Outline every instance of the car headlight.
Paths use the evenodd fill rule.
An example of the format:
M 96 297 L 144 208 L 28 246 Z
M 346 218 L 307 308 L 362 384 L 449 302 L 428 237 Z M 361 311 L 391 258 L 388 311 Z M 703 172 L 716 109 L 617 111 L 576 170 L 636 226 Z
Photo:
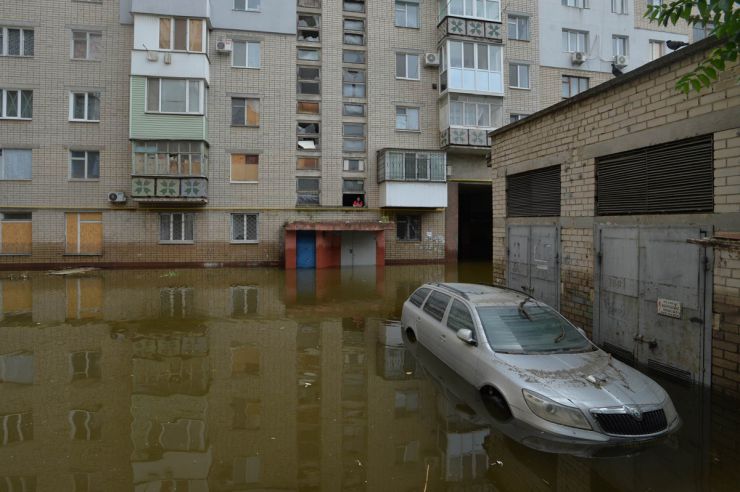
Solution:
M 533 413 L 543 419 L 555 423 L 567 426 L 589 430 L 593 429 L 590 424 L 580 409 L 573 407 L 562 405 L 544 396 L 526 389 L 522 390 L 525 402 Z

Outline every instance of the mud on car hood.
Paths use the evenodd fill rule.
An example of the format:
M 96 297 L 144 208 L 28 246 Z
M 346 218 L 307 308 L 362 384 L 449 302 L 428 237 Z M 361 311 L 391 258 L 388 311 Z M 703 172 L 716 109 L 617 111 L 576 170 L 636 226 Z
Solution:
M 600 350 L 590 352 L 566 354 L 513 354 L 497 353 L 495 358 L 502 364 L 501 368 L 514 384 L 535 391 L 564 404 L 575 405 L 585 409 L 599 407 L 617 407 L 625 405 L 660 405 L 666 397 L 665 391 L 656 383 L 638 371 L 614 359 L 608 354 Z

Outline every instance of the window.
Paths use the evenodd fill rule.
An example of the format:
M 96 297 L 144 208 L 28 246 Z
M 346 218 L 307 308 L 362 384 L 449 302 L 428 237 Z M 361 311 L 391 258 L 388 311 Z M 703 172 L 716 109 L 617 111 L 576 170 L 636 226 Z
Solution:
M 233 97 L 231 100 L 231 105 L 232 111 L 231 122 L 232 126 L 248 126 L 255 127 L 259 126 L 260 120 L 260 101 L 256 98 L 249 98 Z
M 500 4 L 499 0 L 441 0 L 444 4 L 446 2 L 447 8 L 443 10 L 444 15 L 451 15 L 480 18 L 488 20 L 500 21 Z
M 410 296 L 409 301 L 416 306 L 420 307 L 428 295 L 431 289 L 425 288 L 419 288 Z M 398 222 L 398 216 L 397 219 Z
M 235 213 L 231 215 L 231 242 L 236 243 L 258 243 L 257 227 L 258 221 L 258 214 L 254 213 Z
M 313 114 L 317 115 L 320 114 L 320 102 L 316 101 L 297 101 L 297 113 L 304 114 Z
M 525 89 L 529 88 L 529 64 L 510 63 L 509 66 L 509 86 L 513 88 Z
M 419 5 L 417 1 L 407 1 L 395 0 L 395 26 L 399 27 L 418 28 L 419 26 Z
M 432 291 L 423 308 L 424 311 L 438 321 L 441 321 L 451 298 L 450 296 L 441 293 L 437 291 Z
M 628 0 L 611 0 L 611 12 L 619 14 L 628 14 Z
M 366 151 L 365 140 L 366 125 L 363 123 L 343 123 L 343 150 L 346 152 L 362 152 Z
M 307 150 L 314 150 L 320 147 L 320 130 L 318 122 L 297 122 L 297 141 L 298 149 Z
M 342 206 L 360 208 L 366 206 L 365 200 L 364 181 L 363 179 L 344 179 L 342 191 L 343 192 L 342 201 Z
M 21 56 L 30 57 L 34 56 L 34 30 L 23 28 L 0 27 L 0 55 L 7 56 Z
M 529 115 L 525 114 L 519 114 L 514 113 L 510 114 L 510 123 L 514 123 L 515 122 L 523 119 L 527 117 Z
M 351 97 L 362 98 L 366 97 L 365 71 L 345 68 L 343 71 L 343 97 Z
M 470 329 L 475 338 L 475 326 L 470 312 L 466 306 L 461 302 L 455 299 L 451 305 L 447 320 L 447 327 L 456 332 L 462 329 Z
M 101 367 L 100 363 L 101 357 L 101 352 L 83 351 L 70 353 L 70 365 L 72 380 L 91 379 L 100 379 L 101 375 Z
M 70 212 L 65 214 L 66 218 L 66 229 L 65 254 L 78 255 L 98 255 L 102 254 L 103 242 L 103 232 L 102 213 L 98 212 Z
M 470 101 L 452 101 L 450 104 L 450 126 L 485 128 L 493 128 L 500 119 L 500 107 L 489 103 Z
M 419 54 L 401 53 L 396 53 L 396 78 L 402 79 L 419 80 Z
M 529 17 L 516 15 L 508 15 L 508 39 L 525 40 L 529 40 Z
M 396 223 L 397 239 L 401 241 L 421 241 L 421 215 L 398 215 L 396 218 Z
M 693 38 L 694 42 L 704 39 L 710 35 L 714 29 L 714 23 L 709 23 L 705 24 L 701 22 L 698 22 L 692 26 Z
M 100 162 L 100 153 L 97 151 L 70 151 L 70 165 L 69 178 L 75 180 L 95 180 L 99 178 Z
M 0 118 L 15 119 L 31 119 L 33 106 L 33 90 L 0 89 Z
M 20 413 L 0 415 L 0 446 L 6 446 L 15 442 L 20 442 L 33 439 L 33 420 L 31 411 Z
M 343 103 L 343 116 L 365 116 L 365 104 L 351 103 Z
M 343 10 L 351 12 L 365 12 L 365 0 L 343 0 Z
M 400 181 L 427 181 L 444 182 L 446 179 L 446 157 L 444 152 L 414 152 L 390 151 L 381 156 L 378 163 L 379 171 L 378 179 L 380 183 L 387 180 Z
M 320 179 L 318 178 L 301 177 L 296 179 L 297 205 L 319 205 L 320 201 L 319 199 L 320 191 Z
M 313 66 L 299 66 L 297 68 L 297 94 L 312 95 L 320 95 L 320 68 Z
M 501 46 L 479 43 L 455 41 L 448 41 L 444 67 L 440 78 L 442 91 L 448 88 L 471 90 L 483 92 L 503 93 L 503 62 Z
M 31 180 L 32 176 L 32 149 L 14 149 L 2 148 L 0 151 L 0 180 Z
M 587 0 L 561 0 L 563 6 L 578 8 L 587 8 L 588 4 Z
M 396 106 L 396 130 L 418 131 L 420 129 L 419 118 L 419 107 L 404 107 Z
M 655 60 L 662 56 L 666 54 L 666 46 L 664 41 L 658 40 L 649 40 L 650 52 L 650 60 Z
M 321 52 L 319 49 L 305 48 L 297 48 L 297 59 L 304 61 L 320 61 L 321 57 Z
M 343 22 L 343 41 L 345 44 L 356 45 L 365 45 L 365 22 L 361 19 L 353 19 L 345 18 Z
M 564 29 L 562 31 L 562 47 L 563 51 L 572 53 L 577 52 L 584 52 L 588 51 L 588 32 Z
M 70 121 L 80 121 L 99 122 L 100 118 L 100 92 L 86 92 L 80 93 L 72 92 L 70 95 L 70 113 L 69 117 Z
M 159 49 L 164 50 L 171 50 L 197 52 L 205 52 L 205 22 L 201 19 L 173 18 L 167 17 L 165 18 L 160 18 L 159 27 Z
M 298 20 L 297 41 L 312 42 L 316 43 L 320 42 L 320 15 L 312 14 L 298 14 Z
M 261 0 L 234 0 L 234 10 L 245 11 L 260 11 L 261 4 Z
M 589 87 L 589 78 L 562 75 L 562 97 L 566 98 L 574 96 L 588 89 Z
M 29 255 L 32 251 L 32 214 L 29 212 L 0 212 L 0 255 Z
M 624 36 L 620 36 L 614 35 L 612 38 L 613 51 L 613 55 L 617 56 L 624 55 L 628 55 L 628 37 Z
M 132 175 L 168 175 L 191 176 L 207 176 L 208 155 L 207 146 L 202 142 L 174 141 L 139 141 L 133 143 L 134 153 L 134 167 Z
M 258 180 L 259 155 L 251 154 L 231 154 L 231 169 L 230 182 L 257 182 Z
M 160 216 L 160 243 L 194 243 L 194 219 L 195 215 L 192 213 L 162 213 Z
M 203 82 L 198 80 L 147 78 L 147 112 L 202 114 L 204 105 Z
M 99 413 L 85 410 L 71 410 L 69 416 L 70 428 L 70 438 L 74 440 L 100 440 L 101 436 L 101 423 L 97 415 Z
M 72 33 L 72 59 L 91 60 L 101 60 L 102 42 L 102 35 L 100 32 L 80 31 L 73 30 Z
M 239 68 L 260 68 L 261 58 L 261 49 L 260 42 L 240 41 L 233 41 L 232 63 L 232 67 Z
M 297 157 L 297 163 L 296 168 L 300 170 L 319 170 L 319 157 Z
M 658 6 L 662 5 L 663 4 L 663 0 L 647 0 L 647 5 Z
M 299 7 L 314 8 L 321 8 L 321 0 L 298 0 L 298 3 L 297 3 Z
M 343 53 L 343 63 L 362 64 L 366 64 L 366 54 L 364 51 L 344 50 Z
M 353 172 L 360 172 L 364 171 L 365 163 L 363 159 L 354 159 L 350 158 L 348 159 L 344 159 L 344 163 L 343 168 L 344 171 Z

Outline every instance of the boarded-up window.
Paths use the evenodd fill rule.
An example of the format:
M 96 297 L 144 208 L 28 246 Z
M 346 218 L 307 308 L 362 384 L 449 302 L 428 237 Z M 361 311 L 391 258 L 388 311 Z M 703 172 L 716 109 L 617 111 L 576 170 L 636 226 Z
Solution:
M 297 112 L 307 114 L 320 114 L 320 102 L 302 101 L 297 101 Z
M 297 169 L 319 169 L 319 158 L 315 157 L 299 157 L 297 160 Z
M 232 356 L 232 375 L 248 374 L 249 375 L 258 375 L 260 371 L 260 356 L 258 348 L 253 345 L 245 345 L 231 348 Z
M 171 40 L 172 18 L 160 18 L 159 43 L 159 49 L 171 49 Z
M 102 317 L 103 293 L 103 283 L 102 278 L 92 277 L 94 278 L 71 278 L 66 280 L 67 309 L 66 320 L 91 319 L 97 319 Z
M 31 213 L 0 213 L 0 254 L 22 254 L 26 255 L 31 254 L 32 248 L 32 218 Z
M 596 158 L 597 215 L 713 211 L 713 171 L 713 139 L 708 135 Z
M 78 213 L 66 213 L 66 243 L 65 254 L 98 255 L 102 254 L 103 242 L 103 232 L 102 213 L 98 212 L 92 212 Z
M 232 98 L 232 126 L 259 126 L 260 120 L 260 114 L 259 99 L 253 98 L 236 98 Z
M 231 182 L 254 182 L 258 181 L 258 169 L 259 155 L 233 154 L 231 156 Z
M 507 176 L 506 180 L 507 188 L 506 192 L 507 208 L 507 217 L 529 217 L 560 216 L 560 196 L 561 190 L 560 167 L 559 165 Z

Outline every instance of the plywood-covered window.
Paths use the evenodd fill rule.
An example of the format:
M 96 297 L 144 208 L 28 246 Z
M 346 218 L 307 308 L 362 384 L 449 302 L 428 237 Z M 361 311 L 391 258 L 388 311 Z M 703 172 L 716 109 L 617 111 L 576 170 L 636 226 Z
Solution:
M 66 214 L 66 241 L 65 254 L 92 255 L 98 255 L 102 254 L 103 244 L 103 230 L 102 213 L 98 212 L 71 212 Z
M 103 298 L 103 282 L 102 278 L 92 277 L 94 278 L 71 278 L 66 280 L 66 299 L 67 303 L 66 316 L 66 320 L 93 319 L 97 319 L 102 317 Z
M 0 254 L 11 255 L 30 255 L 32 250 L 32 218 L 31 213 L 26 213 L 0 212 Z
M 259 155 L 247 154 L 231 154 L 231 182 L 257 182 L 258 180 Z
M 260 101 L 256 98 L 234 97 L 231 99 L 232 111 L 232 115 L 231 122 L 232 126 L 246 126 L 257 127 L 260 123 Z

